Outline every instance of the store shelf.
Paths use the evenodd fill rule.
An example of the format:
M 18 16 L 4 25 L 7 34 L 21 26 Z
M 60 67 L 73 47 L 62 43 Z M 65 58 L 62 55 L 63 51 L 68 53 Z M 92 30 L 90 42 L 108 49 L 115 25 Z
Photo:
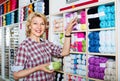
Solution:
M 68 12 L 66 13 L 71 12 L 83 9 L 96 6 L 105 4 L 112 3 L 116 0 L 106 0 L 108 1 L 104 0 L 106 1 L 98 2 L 94 3 L 82 6 L 70 9 L 69 10 L 61 11 L 57 13 L 52 14 L 50 15 L 54 16 L 58 15 Z
M 117 56 L 115 54 L 103 53 L 87 53 L 90 55 L 95 55 L 106 56 Z
M 116 8 L 116 1 L 114 0 L 106 0 L 104 1 L 98 1 L 98 2 L 86 5 L 77 7 L 73 7 L 73 8 L 66 10 L 68 9 L 61 11 L 56 12 L 58 13 L 54 13 L 50 14 L 51 23 L 50 27 L 51 26 L 53 29 L 54 22 L 52 21 L 58 18 L 56 17 L 60 17 L 64 19 L 64 27 L 67 27 L 66 26 L 66 22 L 67 24 L 69 20 L 70 21 L 71 18 L 74 18 L 74 14 L 76 17 L 76 13 L 79 20 L 80 18 L 79 16 L 82 16 L 79 14 L 83 11 L 85 11 L 85 15 L 82 15 L 86 17 L 86 23 L 85 23 L 87 27 L 86 26 L 86 30 L 74 31 L 73 29 L 72 34 L 72 38 L 74 35 L 74 39 L 71 38 L 72 41 L 71 46 L 71 50 L 77 50 L 75 51 L 71 51 L 70 54 L 71 55 L 65 56 L 67 57 L 63 59 L 63 68 L 65 69 L 63 73 L 69 76 L 64 76 L 66 81 L 69 81 L 68 79 L 70 74 L 72 78 L 73 77 L 76 76 L 86 78 L 86 81 L 92 80 L 93 81 L 105 81 L 99 79 L 104 79 L 99 77 L 95 78 L 90 78 L 90 74 L 89 73 L 90 71 L 88 66 L 90 65 L 89 61 L 91 56 L 92 58 L 93 56 L 94 60 L 95 62 L 93 63 L 97 62 L 95 59 L 99 59 L 103 58 L 111 60 L 109 59 L 111 59 L 116 63 L 118 63 L 117 58 L 118 53 L 116 51 L 117 47 L 116 42 L 117 38 L 116 38 L 117 33 L 116 31 L 118 27 L 116 24 L 116 18 L 112 20 L 115 21 L 115 26 L 112 27 L 110 26 L 103 28 L 98 27 L 94 28 L 94 27 L 90 29 L 89 27 L 90 23 L 89 23 L 87 10 L 92 9 L 94 7 L 98 7 L 103 5 L 106 6 L 115 6 L 115 10 Z M 115 34 L 113 33 L 112 35 L 116 37 L 113 37 L 110 35 L 110 39 L 116 39 L 111 41 L 113 41 L 113 43 L 111 43 L 111 47 L 113 47 L 113 50 L 109 51 L 111 49 L 108 49 L 105 51 L 102 49 L 100 49 L 96 47 L 96 49 L 94 45 L 93 44 L 94 49 L 90 48 L 93 50 L 96 50 L 94 51 L 89 50 L 89 43 L 91 43 L 89 38 L 89 34 L 92 32 L 95 34 L 90 36 L 94 38 L 92 42 L 93 43 L 97 44 L 95 43 L 100 43 L 100 42 L 96 42 L 94 36 L 99 37 L 97 40 L 101 41 L 100 36 L 101 32 L 104 32 L 102 31 L 109 32 L 115 32 Z M 78 52 L 77 47 L 79 47 L 79 51 L 81 51 L 79 46 L 81 43 L 82 40 L 85 40 L 86 46 L 86 52 Z M 78 71 L 78 67 L 77 65 L 81 65 L 81 67 L 84 67 L 85 69 L 82 71 L 86 71 L 82 73 L 86 73 L 84 77 L 77 74 L 81 74 Z M 75 35 L 80 33 L 84 33 L 85 34 L 84 38 L 77 38 L 77 35 Z M 110 40 L 107 37 L 109 36 L 108 33 L 106 33 L 103 35 L 103 33 L 101 37 L 105 35 L 107 39 L 104 41 Z M 102 46 L 100 47 L 103 48 L 107 48 L 107 44 L 109 43 L 105 43 L 105 47 L 103 44 L 103 47 Z M 51 30 L 53 34 L 56 33 L 52 28 Z M 93 14 L 94 13 L 100 13 L 97 11 L 93 11 L 92 16 Z M 82 66 L 82 65 L 81 61 L 83 62 L 85 61 L 86 63 Z M 112 12 L 110 12 L 114 14 L 115 13 L 115 18 L 116 16 L 116 12 Z M 96 22 L 91 23 L 93 24 L 94 23 L 96 27 Z M 118 69 L 116 64 L 116 66 L 116 72 Z M 53 40 L 57 40 L 59 39 L 54 39 L 53 37 Z M 101 52 L 99 54 L 98 50 Z M 118 75 L 117 75 L 115 77 L 116 79 Z M 99 44 L 98 45 L 99 48 L 100 45 L 100 44 Z M 102 52 L 99 50 L 103 50 Z M 80 59 L 78 62 L 79 57 Z M 75 46 L 73 45 L 74 43 L 75 45 Z M 85 60 L 83 60 L 84 57 Z M 85 67 L 83 66 L 86 66 L 86 69 Z M 99 15 L 98 18 L 99 20 Z M 77 23 L 80 24 L 82 23 Z M 75 27 L 77 28 L 76 25 Z M 80 34 L 79 37 L 81 36 Z M 115 41 L 115 46 L 114 44 Z M 69 71 L 70 73 L 67 72 Z M 79 22 L 81 21 L 77 21 Z M 100 26 L 99 24 L 98 26 Z M 79 45 L 78 44 L 79 41 Z M 77 68 L 75 67 L 77 66 Z M 73 69 L 74 67 L 74 71 Z M 117 72 L 115 73 L 117 74 Z M 60 5 L 59 6 L 60 8 Z M 74 41 L 75 40 L 77 41 Z M 77 62 L 79 63 L 76 63 Z M 66 79 L 67 77 L 67 80 Z
M 16 9 L 11 11 L 1 15 L 0 16 L 4 16 L 15 11 L 19 9 L 19 8 Z
M 90 80 L 99 81 L 103 81 L 105 80 L 101 80 L 92 78 L 87 78 Z
M 90 29 L 87 31 L 99 31 L 110 30 L 115 30 L 117 28 L 113 27 L 111 28 L 104 28 L 94 29 Z
M 72 52 L 72 51 L 69 53 L 74 54 L 86 54 L 86 52 Z

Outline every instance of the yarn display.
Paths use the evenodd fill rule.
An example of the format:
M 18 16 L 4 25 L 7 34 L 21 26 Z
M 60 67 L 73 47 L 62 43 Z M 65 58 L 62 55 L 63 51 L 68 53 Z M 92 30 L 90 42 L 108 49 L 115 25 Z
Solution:
M 63 32 L 64 31 L 64 27 L 63 22 L 64 24 L 63 18 L 57 18 L 59 19 L 54 19 L 53 23 L 54 31 L 57 32 Z
M 77 31 L 82 30 L 86 30 L 86 26 L 87 28 L 86 23 L 86 13 L 85 12 L 87 11 L 84 10 L 79 11 L 81 12 L 76 12 L 66 13 L 65 16 L 65 28 L 64 28 L 65 30 L 67 26 L 70 21 L 71 20 L 76 17 L 78 22 L 78 23 L 74 25 L 73 30 L 79 30 Z
M 88 26 L 89 24 L 89 29 L 102 28 L 108 28 L 115 27 L 115 10 L 114 12 L 115 8 L 114 10 L 114 4 L 109 4 L 111 5 L 102 5 L 94 7 L 89 8 L 87 12 L 88 18 L 88 24 L 89 22 Z
M 64 34 L 62 33 L 57 34 L 59 33 L 55 33 L 54 36 L 55 40 L 53 40 L 54 44 L 58 45 L 62 47 L 64 42 Z
M 77 32 L 77 33 L 72 34 L 71 43 L 71 51 L 81 52 L 85 52 L 86 50 L 86 39 L 85 41 L 86 37 L 85 39 L 85 33 L 81 32 Z
M 114 38 L 115 40 L 114 30 L 108 30 L 104 31 L 101 31 L 91 32 L 88 34 L 89 42 L 88 41 L 89 45 L 88 48 L 89 52 L 93 52 L 100 53 L 98 52 L 103 53 L 109 53 L 114 54 L 115 52 L 115 42 Z M 109 41 L 106 41 L 107 40 Z
M 87 72 L 86 74 L 86 55 L 84 54 L 70 54 L 69 56 L 65 56 L 63 60 L 64 61 L 63 68 L 64 72 L 75 74 L 83 76 L 86 76 Z
M 89 52 L 99 52 L 100 43 L 99 42 L 100 38 L 99 40 L 99 32 L 98 31 L 96 32 L 90 32 L 88 36 L 89 40 L 89 49 L 88 47 Z
M 44 8 L 44 2 L 42 1 L 37 1 L 37 2 L 24 6 L 22 10 L 21 9 L 22 12 L 20 13 L 24 15 L 21 16 L 23 17 L 23 21 L 27 20 L 28 15 L 32 12 L 34 11 L 35 12 L 45 13 L 45 8 L 44 10 L 45 6 Z
M 35 12 L 45 13 L 44 9 L 45 7 L 44 6 L 44 2 L 40 1 L 39 0 L 36 4 L 35 2 L 34 9 Z
M 65 81 L 86 81 L 86 78 L 84 78 L 77 76 L 69 75 L 65 75 L 66 78 Z
M 94 78 L 104 80 L 112 81 L 113 78 L 113 81 L 117 80 L 116 79 L 115 77 L 116 73 L 115 75 L 116 71 L 115 66 L 115 60 L 113 59 L 101 56 L 90 56 L 88 60 L 89 65 L 88 66 L 88 71 L 89 69 L 88 75 L 90 78 Z M 112 74 L 112 79 L 111 77 Z

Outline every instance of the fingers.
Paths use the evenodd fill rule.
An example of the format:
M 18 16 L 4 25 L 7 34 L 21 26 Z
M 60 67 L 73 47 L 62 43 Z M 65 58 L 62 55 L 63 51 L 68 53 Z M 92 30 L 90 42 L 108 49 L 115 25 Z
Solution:
M 52 73 L 55 71 L 53 70 L 48 70 L 45 72 Z
M 74 23 L 72 24 L 77 23 L 77 17 L 76 17 L 72 19 L 70 23 Z

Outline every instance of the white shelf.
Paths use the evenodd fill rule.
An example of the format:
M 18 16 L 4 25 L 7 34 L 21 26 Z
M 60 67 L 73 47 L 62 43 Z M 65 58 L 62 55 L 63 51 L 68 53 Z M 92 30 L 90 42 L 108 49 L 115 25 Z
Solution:
M 111 27 L 113 28 L 102 28 L 92 29 L 87 30 L 89 31 L 99 31 L 110 30 L 115 30 L 115 27 Z
M 54 15 L 57 15 L 62 14 L 67 12 L 71 12 L 83 9 L 96 6 L 104 4 L 112 3 L 116 1 L 114 0 L 107 0 L 106 2 L 106 0 L 102 2 L 98 2 L 86 5 L 74 8 L 67 10 L 61 11 L 50 15 L 56 16 Z
M 86 54 L 86 52 L 72 52 L 72 51 L 69 53 L 74 54 Z
M 72 33 L 81 32 L 86 32 L 88 30 L 75 30 L 77 31 L 73 30 Z
M 86 78 L 86 76 L 82 76 L 77 74 L 65 73 L 65 74 L 69 75 L 78 76 L 84 78 Z
M 96 81 L 103 81 L 105 80 L 96 79 L 92 78 L 88 78 L 88 79 Z
M 117 64 L 118 62 L 117 57 L 118 59 L 117 55 L 118 57 L 117 49 L 118 50 L 117 48 L 117 46 L 116 44 L 118 44 L 119 43 L 116 43 L 115 46 L 115 50 L 116 48 L 117 50 L 116 49 L 115 53 L 112 53 L 114 54 L 107 52 L 109 53 L 95 53 L 89 52 L 88 48 L 89 44 L 88 46 L 89 40 L 88 38 L 89 32 L 102 31 L 108 31 L 106 30 L 110 31 L 113 30 L 111 31 L 115 31 L 115 43 L 117 39 L 117 28 L 120 26 L 117 26 L 116 21 L 117 23 L 116 18 L 115 18 L 115 27 L 103 28 L 89 29 L 87 19 L 89 18 L 86 18 L 86 23 L 87 27 L 86 30 L 74 31 L 72 31 L 73 34 L 77 32 L 82 32 L 86 34 L 85 38 L 86 40 L 86 52 L 70 52 L 70 54 L 82 54 L 84 55 L 85 53 L 86 57 L 86 66 L 88 66 L 88 62 L 89 56 L 101 56 L 106 57 L 110 58 L 108 57 L 113 57 L 115 61 L 116 65 L 116 72 L 117 70 L 116 75 L 116 80 L 118 77 L 117 78 L 118 74 L 117 76 L 118 72 L 118 68 Z M 106 5 L 113 4 L 114 2 L 115 8 L 115 17 L 116 17 L 116 5 L 117 7 L 116 2 L 116 0 L 99 0 L 102 2 L 98 2 L 86 5 L 73 8 L 66 10 L 68 9 L 61 11 L 60 11 L 53 13 L 50 14 L 50 19 L 52 20 L 54 17 L 54 20 L 58 16 L 59 18 L 59 16 L 63 17 L 64 20 L 65 18 L 65 14 L 68 13 L 77 12 L 78 10 L 78 14 L 81 10 L 84 10 L 84 8 L 86 12 L 90 7 L 93 7 L 101 5 Z M 79 75 L 63 72 L 61 72 L 68 75 L 79 76 L 87 79 L 86 81 L 88 81 L 88 79 L 92 80 L 97 81 L 105 81 L 103 80 L 102 80 L 94 78 L 89 78 L 87 73 L 85 77 Z M 50 25 L 53 29 L 53 22 L 54 21 L 50 21 L 50 22 L 51 25 Z M 55 32 L 53 31 L 55 30 L 51 30 L 53 34 L 54 33 L 57 33 Z M 86 71 L 87 72 L 89 72 L 88 68 Z M 52 3 L 51 1 L 51 5 L 53 5 L 56 3 L 52 4 Z M 64 6 L 61 6 L 62 9 Z M 59 10 L 58 8 L 56 11 Z M 51 9 L 54 7 L 50 8 Z M 117 19 L 119 18 L 118 16 Z M 63 63 L 64 65 L 64 60 Z M 75 5 L 74 3 L 73 5 Z M 58 33 L 60 32 L 56 32 Z M 119 81 L 118 79 L 117 81 Z M 59 1 L 58 2 L 59 4 Z M 52 13 L 52 10 L 51 11 Z M 120 14 L 120 11 L 119 12 Z M 87 15 L 87 12 L 86 13 Z
M 88 55 L 95 55 L 106 56 L 117 56 L 115 54 L 105 53 L 88 53 Z

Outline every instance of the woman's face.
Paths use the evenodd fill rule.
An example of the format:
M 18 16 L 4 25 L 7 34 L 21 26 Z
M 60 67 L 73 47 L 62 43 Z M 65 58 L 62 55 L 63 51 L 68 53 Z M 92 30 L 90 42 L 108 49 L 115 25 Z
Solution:
M 30 36 L 39 37 L 44 33 L 45 29 L 45 25 L 44 20 L 40 17 L 34 17 L 31 22 L 31 25 L 29 27 L 31 30 Z

